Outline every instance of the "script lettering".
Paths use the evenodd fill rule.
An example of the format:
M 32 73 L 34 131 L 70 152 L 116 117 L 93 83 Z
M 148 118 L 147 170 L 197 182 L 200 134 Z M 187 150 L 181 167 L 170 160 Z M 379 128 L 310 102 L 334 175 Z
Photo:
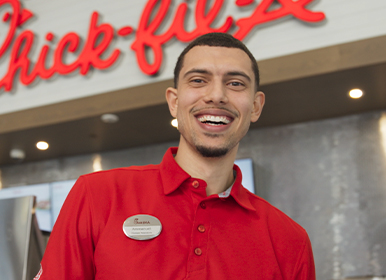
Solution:
M 263 0 L 256 8 L 251 16 L 247 18 L 242 18 L 236 21 L 236 25 L 240 28 L 234 35 L 234 37 L 240 40 L 243 40 L 253 28 L 257 25 L 276 20 L 285 16 L 292 15 L 297 18 L 303 21 L 314 22 L 320 21 L 325 19 L 324 13 L 319 12 L 315 12 L 309 11 L 304 7 L 314 0 L 301 0 L 297 1 L 289 0 L 278 0 L 282 7 L 276 9 L 272 11 L 268 11 L 272 4 L 273 4 L 274 0 Z
M 91 66 L 98 69 L 104 69 L 108 68 L 116 61 L 120 54 L 120 50 L 114 49 L 109 57 L 102 59 L 101 57 L 109 46 L 114 36 L 114 28 L 109 24 L 97 24 L 99 14 L 95 11 L 92 15 L 87 39 L 82 51 L 77 59 L 73 62 L 69 64 L 64 63 L 63 59 L 66 53 L 74 53 L 78 50 L 80 42 L 80 36 L 74 32 L 70 32 L 62 37 L 59 42 L 54 53 L 54 64 L 49 68 L 46 66 L 49 49 L 49 45 L 43 45 L 39 54 L 38 60 L 33 69 L 30 70 L 31 62 L 29 58 L 30 51 L 34 42 L 34 36 L 33 32 L 29 30 L 23 31 L 20 35 L 16 37 L 11 54 L 7 73 L 0 81 L 0 89 L 2 86 L 6 92 L 12 89 L 14 77 L 19 69 L 20 71 L 20 80 L 22 84 L 27 85 L 32 84 L 37 77 L 47 79 L 56 73 L 63 75 L 68 74 L 80 68 L 80 75 L 86 75 L 89 71 Z M 9 34 L 13 35 L 15 33 L 14 26 L 18 25 L 14 23 L 15 11 L 13 14 L 9 32 L 5 41 L 0 49 L 0 54 L 8 48 L 9 44 L 8 38 L 13 38 Z M 18 8 L 17 1 L 13 0 L 9 0 L 14 6 L 16 12 Z M 45 37 L 52 41 L 53 34 L 49 34 Z
M 164 34 L 156 35 L 157 30 L 165 18 L 168 10 L 171 4 L 171 0 L 167 0 L 161 1 L 158 13 L 149 24 L 150 17 L 157 4 L 158 0 L 150 0 L 145 7 L 140 21 L 135 40 L 131 47 L 136 53 L 137 60 L 140 67 L 143 72 L 149 75 L 153 75 L 157 73 L 161 65 L 163 58 L 162 46 L 174 36 L 179 40 L 183 42 L 188 42 L 201 35 L 211 32 L 227 32 L 232 25 L 233 21 L 232 17 L 228 17 L 223 25 L 219 28 L 215 29 L 210 26 L 216 18 L 223 4 L 224 0 L 216 0 L 205 16 L 205 9 L 207 5 L 207 0 L 197 0 L 195 15 L 196 28 L 188 33 L 184 28 L 185 23 L 184 19 L 188 8 L 186 3 L 181 3 L 178 7 L 173 21 L 170 27 Z M 153 53 L 154 59 L 153 63 L 149 63 L 146 56 L 146 51 L 147 47 L 151 49 Z
M 80 75 L 85 75 L 93 68 L 102 70 L 111 67 L 119 58 L 121 51 L 115 48 L 107 52 L 116 36 L 127 36 L 133 32 L 133 28 L 129 26 L 123 26 L 115 32 L 114 27 L 107 23 L 98 24 L 99 12 L 92 13 L 86 40 L 82 47 L 81 36 L 74 32 L 70 32 L 59 38 L 56 47 L 52 44 L 55 36 L 52 32 L 48 32 L 45 38 L 47 42 L 41 47 L 36 64 L 30 58 L 34 43 L 37 38 L 32 30 L 25 30 L 18 34 L 17 27 L 21 26 L 33 16 L 32 12 L 22 7 L 18 0 L 0 0 L 0 7 L 7 7 L 8 12 L 3 15 L 3 22 L 8 23 L 8 29 L 0 48 L 0 59 L 11 47 L 7 72 L 0 80 L 0 89 L 7 91 L 12 90 L 16 74 L 20 73 L 20 82 L 25 85 L 31 85 L 37 78 L 44 79 L 49 79 L 55 74 L 66 75 L 78 70 Z M 189 42 L 201 35 L 211 32 L 229 32 L 232 26 L 236 27 L 235 37 L 242 40 L 250 33 L 255 26 L 288 16 L 292 16 L 299 20 L 309 22 L 317 22 L 325 19 L 324 13 L 311 11 L 305 7 L 315 0 L 277 0 L 279 7 L 273 7 L 275 0 L 261 0 L 250 16 L 235 20 L 232 16 L 227 16 L 216 28 L 212 27 L 224 5 L 224 0 L 195 0 L 194 22 L 195 26 L 190 32 L 185 29 L 187 13 L 189 8 L 187 2 L 181 2 L 176 9 L 170 25 L 163 34 L 159 28 L 164 24 L 172 6 L 172 0 L 148 0 L 142 13 L 131 48 L 135 53 L 138 64 L 143 73 L 154 76 L 159 70 L 163 61 L 163 45 L 174 38 L 182 42 Z M 235 0 L 235 6 L 244 7 L 253 4 L 254 0 Z M 147 57 L 148 52 L 152 53 L 152 61 Z M 73 58 L 71 62 L 66 61 L 67 56 Z

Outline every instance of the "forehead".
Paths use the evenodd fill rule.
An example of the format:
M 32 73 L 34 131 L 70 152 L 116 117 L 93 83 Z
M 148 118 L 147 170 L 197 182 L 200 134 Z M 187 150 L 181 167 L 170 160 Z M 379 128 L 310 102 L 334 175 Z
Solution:
M 180 77 L 183 77 L 185 73 L 193 69 L 203 69 L 208 71 L 214 74 L 224 74 L 231 71 L 242 71 L 249 75 L 252 81 L 254 78 L 254 74 L 252 69 L 252 65 L 251 61 L 249 57 L 243 50 L 236 48 L 219 47 L 207 46 L 195 46 L 185 55 L 182 68 L 181 67 Z

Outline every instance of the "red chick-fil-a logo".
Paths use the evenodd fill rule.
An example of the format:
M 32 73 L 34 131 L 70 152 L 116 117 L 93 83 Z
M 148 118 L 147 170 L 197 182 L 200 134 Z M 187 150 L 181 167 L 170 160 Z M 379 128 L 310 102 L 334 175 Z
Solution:
M 102 56 L 116 36 L 126 36 L 134 33 L 134 28 L 130 26 L 125 26 L 115 31 L 111 24 L 105 23 L 98 23 L 99 15 L 98 11 L 92 13 L 87 37 L 84 44 L 81 44 L 81 36 L 74 32 L 69 32 L 59 39 L 54 50 L 50 47 L 55 36 L 52 32 L 48 32 L 45 37 L 47 43 L 41 47 L 37 61 L 33 63 L 29 57 L 35 38 L 33 31 L 25 30 L 16 35 L 17 28 L 21 26 L 33 16 L 32 12 L 22 7 L 18 0 L 0 0 L 0 8 L 8 4 L 11 8 L 11 12 L 6 12 L 3 17 L 3 21 L 9 23 L 8 32 L 0 48 L 0 60 L 11 47 L 10 58 L 7 73 L 0 79 L 0 89 L 11 92 L 16 73 L 20 71 L 20 80 L 22 84 L 29 85 L 37 79 L 48 79 L 55 74 L 65 75 L 78 70 L 81 75 L 86 75 L 92 67 L 96 69 L 107 69 L 119 58 L 121 51 L 115 48 L 107 55 Z M 155 75 L 159 70 L 163 60 L 163 45 L 173 38 L 183 42 L 188 42 L 204 34 L 211 32 L 228 32 L 232 26 L 236 26 L 236 32 L 232 35 L 242 41 L 255 26 L 282 18 L 290 15 L 300 20 L 308 22 L 318 22 L 325 19 L 325 13 L 307 10 L 306 5 L 315 0 L 277 0 L 279 7 L 271 8 L 276 0 L 261 0 L 249 17 L 236 19 L 229 15 L 217 29 L 211 27 L 224 4 L 224 0 L 217 0 L 208 8 L 208 0 L 196 0 L 194 13 L 195 27 L 192 31 L 185 30 L 185 17 L 189 8 L 187 3 L 183 2 L 178 5 L 170 26 L 164 33 L 159 34 L 159 29 L 166 19 L 168 11 L 172 4 L 172 0 L 149 0 L 146 4 L 141 16 L 139 24 L 135 32 L 135 38 L 130 47 L 135 53 L 139 67 L 146 75 Z M 70 63 L 64 62 L 66 53 L 79 53 L 76 60 Z M 255 0 L 236 0 L 235 4 L 240 7 L 252 5 Z M 147 49 L 153 52 L 153 59 L 150 63 L 146 54 Z M 159 9 L 154 17 L 154 9 Z M 47 65 L 49 54 L 51 63 Z

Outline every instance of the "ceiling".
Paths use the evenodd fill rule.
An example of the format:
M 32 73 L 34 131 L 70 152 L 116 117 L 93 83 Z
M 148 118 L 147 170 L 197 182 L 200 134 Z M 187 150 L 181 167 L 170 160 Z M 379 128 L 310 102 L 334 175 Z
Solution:
M 15 131 L 0 134 L 0 166 L 16 164 L 16 162 L 10 158 L 9 153 L 12 148 L 24 149 L 26 156 L 24 162 L 34 161 L 121 149 L 170 141 L 179 139 L 179 132 L 170 125 L 172 118 L 165 103 L 147 107 L 115 112 L 119 117 L 119 122 L 110 124 L 103 123 L 100 119 L 100 115 Z M 342 116 L 374 110 L 386 109 L 386 63 L 380 63 L 335 72 L 263 85 L 262 89 L 266 94 L 266 103 L 260 120 L 251 127 L 255 128 L 282 125 Z M 361 88 L 365 93 L 362 98 L 355 100 L 348 97 L 348 91 L 353 88 Z M 40 140 L 45 140 L 50 144 L 50 148 L 44 152 L 36 149 L 35 144 Z

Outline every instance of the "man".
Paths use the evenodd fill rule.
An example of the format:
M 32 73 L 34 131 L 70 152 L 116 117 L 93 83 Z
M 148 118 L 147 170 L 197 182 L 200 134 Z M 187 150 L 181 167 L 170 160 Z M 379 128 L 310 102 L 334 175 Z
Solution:
M 242 175 L 238 167 L 233 165 L 240 140 L 248 131 L 250 123 L 258 120 L 264 104 L 264 95 L 259 89 L 259 76 L 256 61 L 245 45 L 228 34 L 212 33 L 200 37 L 191 43 L 179 57 L 175 70 L 175 87 L 166 89 L 166 97 L 172 116 L 177 118 L 181 136 L 179 146 L 168 150 L 160 165 L 122 168 L 81 176 L 68 196 L 53 230 L 37 279 L 279 279 L 292 279 L 311 280 L 315 278 L 311 246 L 306 232 L 286 215 L 241 186 Z

